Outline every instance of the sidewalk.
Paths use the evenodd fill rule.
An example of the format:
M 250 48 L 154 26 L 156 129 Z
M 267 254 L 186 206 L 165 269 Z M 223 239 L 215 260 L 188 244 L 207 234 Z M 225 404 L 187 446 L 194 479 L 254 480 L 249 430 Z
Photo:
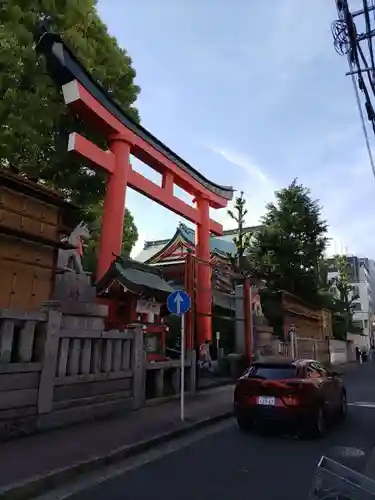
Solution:
M 175 400 L 156 406 L 150 406 L 123 416 L 97 421 L 83 423 L 73 426 L 0 444 L 0 498 L 2 497 L 1 490 L 4 486 L 17 482 L 23 482 L 35 476 L 44 476 L 58 469 L 64 469 L 80 462 L 92 462 L 114 453 L 119 449 L 160 436 L 163 441 L 163 435 L 173 432 L 178 433 L 193 427 L 206 424 L 209 419 L 218 420 L 230 415 L 232 411 L 233 393 L 233 386 L 225 386 L 201 392 L 185 399 L 186 422 L 182 423 L 179 418 L 179 401 Z

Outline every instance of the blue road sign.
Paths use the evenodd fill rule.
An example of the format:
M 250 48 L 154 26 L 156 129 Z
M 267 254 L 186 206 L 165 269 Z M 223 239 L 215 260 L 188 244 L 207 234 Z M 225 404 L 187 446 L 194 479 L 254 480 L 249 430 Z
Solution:
M 176 291 L 171 293 L 168 297 L 167 302 L 167 306 L 170 313 L 180 316 L 187 312 L 191 306 L 191 300 L 189 295 L 184 291 Z

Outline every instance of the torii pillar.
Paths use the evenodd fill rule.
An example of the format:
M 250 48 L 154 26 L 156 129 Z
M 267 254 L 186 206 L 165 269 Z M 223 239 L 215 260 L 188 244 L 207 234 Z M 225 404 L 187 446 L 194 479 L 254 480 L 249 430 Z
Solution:
M 197 225 L 196 236 L 196 258 L 197 256 L 196 269 L 196 311 L 197 315 L 196 320 L 197 337 L 198 347 L 206 340 L 212 342 L 212 290 L 211 277 L 212 273 L 210 259 L 211 255 L 210 246 L 210 231 L 209 200 L 203 197 L 196 197 L 196 203 L 200 216 L 200 221 Z
M 111 173 L 107 178 L 106 195 L 105 195 L 98 255 L 97 270 L 97 279 L 100 279 L 107 272 L 115 257 L 121 255 L 123 230 L 125 210 L 125 203 L 126 191 L 130 169 L 130 155 L 131 145 L 126 141 L 124 137 L 119 134 L 113 136 L 110 141 L 110 152 L 112 153 L 114 161 L 114 167 Z

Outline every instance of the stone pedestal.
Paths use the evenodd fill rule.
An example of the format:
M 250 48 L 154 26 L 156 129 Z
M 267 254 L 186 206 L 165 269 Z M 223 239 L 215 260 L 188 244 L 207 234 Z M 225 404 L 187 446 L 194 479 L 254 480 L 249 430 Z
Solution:
M 89 275 L 74 273 L 76 272 L 64 272 L 58 273 L 55 278 L 55 287 L 52 300 L 65 301 L 90 302 L 95 300 L 96 296 L 96 289 L 91 284 L 91 279 Z
M 42 311 L 55 310 L 62 313 L 62 323 L 61 327 L 70 330 L 104 331 L 105 327 L 105 321 L 108 315 L 108 306 L 95 303 L 87 303 L 71 301 L 67 301 L 63 302 L 59 301 L 48 301 L 43 303 L 41 309 Z

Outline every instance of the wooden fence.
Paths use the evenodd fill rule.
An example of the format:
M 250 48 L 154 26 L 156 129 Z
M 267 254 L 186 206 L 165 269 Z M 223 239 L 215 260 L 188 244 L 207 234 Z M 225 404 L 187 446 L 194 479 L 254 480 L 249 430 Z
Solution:
M 64 305 L 57 303 L 36 314 L 21 314 L 10 311 L 0 311 L 0 438 L 24 432 L 31 432 L 41 428 L 50 428 L 122 410 L 135 410 L 151 401 L 158 401 L 178 395 L 180 364 L 176 360 L 159 363 L 147 363 L 143 342 L 143 330 L 139 324 L 124 331 L 104 329 L 106 307 L 88 303 L 82 311 L 82 304 Z M 185 363 L 187 374 L 187 391 L 195 391 L 195 363 L 193 353 L 188 353 Z

